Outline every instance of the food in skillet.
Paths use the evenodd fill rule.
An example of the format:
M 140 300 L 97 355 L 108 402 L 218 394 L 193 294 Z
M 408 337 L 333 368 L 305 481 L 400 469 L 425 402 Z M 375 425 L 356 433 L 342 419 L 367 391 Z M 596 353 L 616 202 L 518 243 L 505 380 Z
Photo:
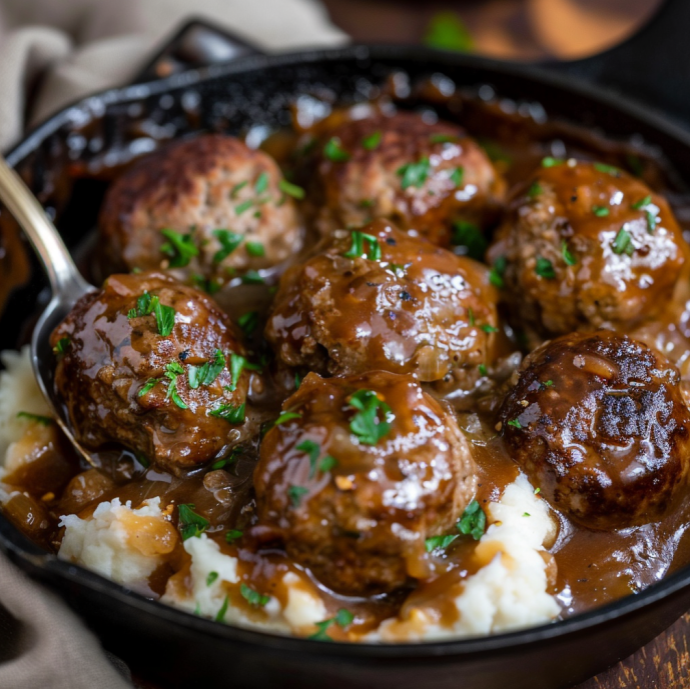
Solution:
M 110 271 L 177 268 L 180 276 L 218 287 L 239 273 L 269 268 L 285 260 L 300 248 L 302 240 L 302 230 L 293 199 L 302 194 L 302 190 L 287 182 L 273 159 L 261 151 L 249 149 L 242 141 L 228 136 L 207 135 L 171 144 L 137 162 L 115 182 L 108 192 L 100 215 L 101 255 Z
M 132 241 L 156 272 L 111 276 L 101 290 L 81 302 L 54 337 L 58 384 L 82 440 L 122 454 L 101 472 L 79 463 L 43 409 L 26 359 L 5 354 L 9 369 L 0 377 L 0 449 L 6 456 L 0 484 L 2 512 L 41 545 L 145 595 L 219 622 L 324 640 L 394 642 L 482 635 L 547 623 L 639 591 L 690 560 L 688 477 L 690 417 L 683 394 L 688 381 L 640 332 L 655 327 L 678 334 L 668 358 L 678 362 L 690 352 L 681 335 L 687 248 L 663 198 L 619 169 L 623 156 L 603 164 L 550 157 L 532 128 L 505 127 L 501 167 L 517 190 L 493 240 L 491 223 L 503 181 L 465 130 L 424 115 L 391 111 L 381 104 L 336 111 L 312 128 L 317 147 L 304 157 L 304 133 L 279 133 L 280 145 L 253 152 L 230 138 L 201 136 L 143 159 L 112 186 L 100 230 L 123 222 L 123 199 L 131 192 L 139 218 L 136 232 L 103 236 L 116 263 Z M 287 194 L 263 236 L 265 257 L 247 253 L 259 224 L 247 229 L 231 195 L 255 194 L 266 183 Z M 161 195 L 194 210 L 163 235 Z M 203 243 L 221 231 L 242 235 L 215 264 L 217 248 Z M 247 285 L 232 276 L 272 265 L 270 283 Z M 222 189 L 221 200 L 199 225 L 208 197 L 192 204 L 198 189 Z M 269 153 L 306 189 L 306 198 L 288 184 Z M 476 188 L 471 201 L 460 197 L 459 166 L 463 182 Z M 217 301 L 177 280 L 217 290 Z M 288 240 L 301 232 L 297 213 L 307 218 L 304 242 Z M 179 163 L 179 150 L 190 150 L 188 169 Z M 150 198 L 131 181 L 157 189 Z M 481 262 L 487 243 L 492 243 L 488 265 Z
M 545 336 L 563 334 L 579 329 L 591 329 L 602 326 L 625 329 L 659 314 L 671 297 L 688 253 L 687 245 L 666 200 L 639 180 L 613 166 L 596 163 L 556 159 L 547 157 L 533 176 L 514 198 L 488 255 L 490 264 L 499 265 L 506 287 L 504 294 L 514 321 Z
M 77 440 L 93 451 L 109 442 L 117 442 L 147 460 L 170 469 L 192 468 L 223 456 L 255 429 L 247 414 L 247 394 L 253 365 L 248 362 L 238 335 L 228 318 L 208 296 L 165 275 L 154 273 L 109 276 L 102 289 L 84 296 L 53 334 L 51 343 L 59 354 L 55 379 L 57 389 L 66 406 Z
M 307 157 L 308 168 L 315 167 L 317 173 L 308 175 L 310 182 L 309 204 L 315 217 L 315 224 L 324 235 L 336 229 L 361 226 L 374 218 L 387 218 L 402 227 L 441 245 L 449 245 L 456 221 L 484 225 L 496 217 L 506 186 L 484 151 L 457 125 L 433 120 L 432 116 L 402 111 L 390 113 L 375 111 L 359 118 L 337 113 L 315 127 L 316 158 Z
M 299 390 L 283 403 L 285 418 L 264 437 L 255 476 L 259 523 L 275 530 L 291 558 L 309 569 L 317 579 L 337 593 L 362 596 L 390 592 L 428 574 L 425 544 L 428 538 L 450 532 L 475 495 L 477 478 L 469 444 L 457 427 L 456 420 L 411 378 L 377 370 L 362 375 L 324 379 L 312 372 L 302 381 Z
M 489 271 L 484 265 L 408 235 L 387 221 L 379 220 L 357 230 L 336 232 L 320 246 L 312 257 L 290 269 L 283 277 L 269 316 L 265 335 L 281 361 L 289 366 L 305 367 L 323 374 L 350 374 L 382 369 L 397 373 L 410 373 L 423 382 L 438 381 L 446 377 L 457 379 L 462 387 L 470 389 L 493 362 L 498 320 L 496 309 L 497 292 L 489 282 Z

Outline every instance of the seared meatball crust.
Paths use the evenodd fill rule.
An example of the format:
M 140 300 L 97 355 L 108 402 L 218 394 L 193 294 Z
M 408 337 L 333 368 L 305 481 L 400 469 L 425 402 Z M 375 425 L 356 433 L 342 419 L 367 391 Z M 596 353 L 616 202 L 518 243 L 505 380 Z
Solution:
M 606 530 L 629 527 L 658 520 L 672 508 L 687 482 L 690 463 L 690 415 L 681 394 L 679 371 L 659 353 L 636 341 L 606 329 L 590 334 L 570 334 L 544 344 L 525 359 L 518 382 L 505 399 L 500 412 L 502 430 L 509 453 L 553 507 L 587 528 Z
M 348 595 L 370 595 L 391 591 L 426 573 L 425 538 L 451 529 L 474 495 L 476 486 L 475 466 L 467 443 L 453 418 L 410 377 L 377 371 L 358 376 L 324 379 L 311 372 L 282 408 L 295 415 L 280 422 L 264 437 L 254 479 L 260 523 L 280 531 L 288 555 L 304 566 L 331 590 Z M 366 395 L 380 403 L 373 422 L 391 424 L 378 440 L 358 434 L 356 399 Z
M 299 250 L 302 240 L 300 223 L 293 200 L 281 190 L 282 173 L 274 160 L 264 152 L 250 149 L 238 139 L 219 135 L 205 135 L 174 143 L 144 157 L 115 181 L 108 191 L 101 212 L 99 224 L 105 260 L 116 270 L 180 268 L 182 276 L 199 276 L 222 283 L 238 271 L 267 268 L 283 261 Z M 163 230 L 171 230 L 181 235 L 192 249 L 181 258 L 173 243 L 164 235 Z
M 639 321 L 656 315 L 670 298 L 687 254 L 687 245 L 665 199 L 651 191 L 644 183 L 621 171 L 601 164 L 570 160 L 540 168 L 515 198 L 488 254 L 491 263 L 506 261 L 503 293 L 517 324 L 526 325 L 544 335 L 558 335 L 581 329 L 593 329 L 603 326 L 624 329 Z
M 66 407 L 77 440 L 89 449 L 97 449 L 107 443 L 117 442 L 160 466 L 174 470 L 192 468 L 223 455 L 247 434 L 249 425 L 240 411 L 235 419 L 230 412 L 245 405 L 250 376 L 246 366 L 235 381 L 230 369 L 231 355 L 244 356 L 244 350 L 227 317 L 206 294 L 157 273 L 111 276 L 101 289 L 84 296 L 52 334 L 51 343 L 59 352 L 55 380 L 56 388 Z M 161 306 L 174 309 L 174 324 L 168 335 L 162 334 L 154 310 L 147 314 L 142 306 L 156 297 Z
M 496 291 L 489 283 L 489 271 L 481 264 L 410 236 L 381 219 L 358 231 L 339 231 L 323 243 L 315 256 L 289 270 L 283 275 L 264 334 L 280 360 L 289 366 L 304 366 L 322 374 L 354 374 L 376 369 L 412 374 L 421 381 L 436 381 L 451 375 L 465 380 L 469 389 L 479 375 L 479 365 L 492 363 L 497 326 Z M 353 255 L 352 249 L 360 239 L 362 244 Z
M 315 168 L 309 201 L 315 208 L 317 227 L 324 235 L 341 228 L 359 227 L 374 218 L 387 218 L 403 228 L 424 236 L 434 243 L 446 246 L 451 242 L 453 221 L 464 221 L 482 225 L 496 217 L 506 185 L 482 149 L 461 128 L 446 122 L 429 122 L 419 113 L 401 111 L 393 114 L 377 113 L 369 117 L 341 122 L 342 118 L 331 128 L 328 122 L 321 124 L 318 152 Z M 341 156 L 330 154 L 332 142 L 337 142 Z

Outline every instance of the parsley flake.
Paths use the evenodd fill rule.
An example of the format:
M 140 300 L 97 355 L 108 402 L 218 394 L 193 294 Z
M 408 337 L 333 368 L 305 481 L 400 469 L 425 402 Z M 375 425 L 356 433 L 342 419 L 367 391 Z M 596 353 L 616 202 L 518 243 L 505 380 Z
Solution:
M 647 229 L 649 234 L 654 234 L 659 218 L 650 211 L 646 209 L 645 213 L 647 224 Z
M 259 317 L 258 311 L 250 311 L 243 314 L 238 318 L 238 325 L 244 334 L 248 337 L 252 335 L 257 328 Z
M 592 210 L 593 214 L 597 217 L 605 217 L 609 216 L 610 212 L 609 208 L 605 206 L 593 205 Z
M 206 362 L 200 367 L 190 365 L 188 368 L 188 374 L 189 388 L 196 389 L 201 385 L 211 385 L 226 366 L 226 357 L 220 349 L 216 349 L 214 359 Z
M 236 198 L 239 191 L 243 188 L 248 185 L 248 181 L 244 181 L 239 183 L 235 185 L 232 189 L 230 193 L 231 198 L 234 199 Z
M 287 411 L 282 413 L 276 420 L 273 425 L 277 426 L 283 424 L 291 420 L 302 418 L 302 414 L 298 412 L 291 412 Z
M 261 257 L 265 256 L 265 249 L 263 243 L 256 241 L 247 241 L 245 245 L 246 250 L 249 255 L 253 257 Z
M 449 177 L 449 178 L 455 187 L 460 187 L 463 181 L 464 173 L 464 167 L 456 167 L 452 172 Z
M 235 529 L 229 529 L 225 534 L 225 541 L 228 543 L 233 543 L 243 536 L 243 531 Z
M 498 328 L 495 327 L 489 324 L 484 324 L 479 327 L 484 331 L 484 332 L 489 334 L 498 332 Z
M 569 250 L 567 242 L 563 239 L 561 246 L 561 253 L 565 263 L 569 266 L 577 265 L 577 260 L 573 253 Z
M 429 141 L 433 144 L 443 143 L 442 144 L 455 142 L 460 138 L 456 135 L 444 134 L 433 134 L 429 137 Z
M 381 260 L 381 249 L 378 241 L 376 237 L 359 231 L 353 231 L 351 247 L 343 256 L 352 259 L 362 257 L 373 261 Z M 369 247 L 365 252 L 365 243 Z
M 34 422 L 44 426 L 51 426 L 54 422 L 52 418 L 47 416 L 35 414 L 29 412 L 23 411 L 17 412 L 17 418 L 22 419 Z
M 349 153 L 343 149 L 340 139 L 336 137 L 332 137 L 326 144 L 324 148 L 324 155 L 330 160 L 334 162 L 347 162 L 351 157 Z
M 478 501 L 473 500 L 464 511 L 456 527 L 461 534 L 466 535 L 471 535 L 474 540 L 479 540 L 486 530 L 486 516 Z
M 71 345 L 71 340 L 69 336 L 65 336 L 60 338 L 52 350 L 54 354 L 59 355 L 64 355 L 69 349 Z
M 257 194 L 261 194 L 265 192 L 268 188 L 269 184 L 269 176 L 268 172 L 262 172 L 258 178 L 255 184 L 254 189 Z
M 208 412 L 211 417 L 220 418 L 232 424 L 236 424 L 243 423 L 245 419 L 245 410 L 246 404 L 244 403 L 238 406 L 227 404 L 222 404 L 215 409 Z
M 473 223 L 465 221 L 454 222 L 451 243 L 456 246 L 456 253 L 468 256 L 473 259 L 478 261 L 482 261 L 488 245 L 488 243 L 480 228 Z
M 561 165 L 565 163 L 565 159 L 558 158 L 547 156 L 542 159 L 541 164 L 543 168 L 549 168 Z
M 251 588 L 245 584 L 243 582 L 240 587 L 240 592 L 243 598 L 251 605 L 257 607 L 263 607 L 271 600 L 270 596 L 261 594 Z
M 331 471 L 336 465 L 337 467 L 338 462 L 335 458 L 330 455 L 326 455 L 319 464 L 319 470 L 325 473 Z
M 321 449 L 319 444 L 311 440 L 307 439 L 296 446 L 296 449 L 309 456 L 310 466 L 309 478 L 311 479 L 315 475 L 319 454 L 320 456 Z
M 299 507 L 303 496 L 309 492 L 308 488 L 300 486 L 292 485 L 288 489 L 288 496 L 293 507 Z
M 243 202 L 235 207 L 235 212 L 238 216 L 242 214 L 248 210 L 254 205 L 254 201 L 250 199 Z
M 432 552 L 437 549 L 444 550 L 459 537 L 457 534 L 455 535 L 441 535 L 432 537 L 425 539 L 425 547 L 427 552 Z
M 428 158 L 423 158 L 416 163 L 409 163 L 400 167 L 397 171 L 397 175 L 402 178 L 401 185 L 403 190 L 413 186 L 417 188 L 421 188 L 429 175 L 431 168 L 430 162 Z
M 536 181 L 532 183 L 527 192 L 527 194 L 530 198 L 534 198 L 539 195 L 543 193 L 543 189 Z
M 621 172 L 617 167 L 599 162 L 595 162 L 593 166 L 597 171 L 617 177 L 621 177 Z
M 640 200 L 631 204 L 631 208 L 635 210 L 639 210 L 644 208 L 649 205 L 652 201 L 651 195 L 647 195 L 647 196 Z
M 380 144 L 383 136 L 382 131 L 378 130 L 366 137 L 362 141 L 362 147 L 369 151 L 377 149 Z
M 194 504 L 180 504 L 178 507 L 178 523 L 183 541 L 193 537 L 198 537 L 209 528 L 210 522 L 205 518 L 193 511 Z
M 536 262 L 535 269 L 535 273 L 539 276 L 545 279 L 555 279 L 556 275 L 553 265 L 551 261 L 547 259 L 542 257 L 538 257 Z
M 634 252 L 635 248 L 632 242 L 632 237 L 628 231 L 627 231 L 624 225 L 619 231 L 613 241 L 612 245 L 612 249 L 614 253 L 619 255 L 624 253 L 631 257 Z
M 299 200 L 304 199 L 306 194 L 304 189 L 299 186 L 289 182 L 285 179 L 281 179 L 279 183 L 279 189 L 284 193 L 290 196 Z
M 244 236 L 226 229 L 215 229 L 212 233 L 215 238 L 219 241 L 221 247 L 214 255 L 212 260 L 214 264 L 221 263 L 223 260 L 237 249 L 244 239 Z
M 207 588 L 208 587 L 209 587 L 217 580 L 219 576 L 218 572 L 212 571 L 208 574 L 206 581 Z
M 505 256 L 499 256 L 495 261 L 489 275 L 489 280 L 491 284 L 500 289 L 504 287 L 504 282 L 503 278 L 507 265 L 507 260 Z
M 350 429 L 361 443 L 367 445 L 376 445 L 378 441 L 390 432 L 393 417 L 390 407 L 378 397 L 374 391 L 363 389 L 350 396 L 348 404 L 358 411 L 350 423 Z
M 229 604 L 229 600 L 228 596 L 225 596 L 223 603 L 221 607 L 216 615 L 215 620 L 217 622 L 223 622 L 228 609 Z
M 318 630 L 318 631 L 306 638 L 313 640 L 326 641 L 331 641 L 331 637 L 325 632 L 334 624 L 342 628 L 346 627 L 354 621 L 354 614 L 345 609 L 340 609 L 334 617 L 320 622 L 314 623 Z
M 244 273 L 241 279 L 244 284 L 264 284 L 265 280 L 263 276 L 256 270 L 249 270 Z
M 159 382 L 159 378 L 149 378 L 145 385 L 141 388 L 137 394 L 137 397 L 141 397 L 145 395 Z
M 507 423 L 508 426 L 511 426 L 515 428 L 519 429 L 523 428 L 520 422 L 517 418 L 515 419 L 509 420 Z
M 169 265 L 172 268 L 187 266 L 192 258 L 199 255 L 199 250 L 195 244 L 191 233 L 183 234 L 177 232 L 169 228 L 161 229 L 161 233 L 168 241 L 161 245 L 161 252 L 170 258 Z
M 153 313 L 155 318 L 159 334 L 163 337 L 166 337 L 170 335 L 173 329 L 175 321 L 175 310 L 173 307 L 164 305 L 161 304 L 158 297 L 154 296 L 151 301 Z

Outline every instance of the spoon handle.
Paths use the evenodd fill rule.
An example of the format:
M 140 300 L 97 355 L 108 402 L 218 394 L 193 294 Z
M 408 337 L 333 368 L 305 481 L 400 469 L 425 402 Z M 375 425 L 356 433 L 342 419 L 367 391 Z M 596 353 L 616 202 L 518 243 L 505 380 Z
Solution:
M 65 300 L 73 301 L 88 289 L 88 285 L 79 272 L 67 248 L 57 230 L 47 217 L 45 211 L 17 173 L 8 165 L 4 158 L 0 155 L 0 199 L 22 228 L 30 240 L 43 265 L 48 277 L 53 294 Z

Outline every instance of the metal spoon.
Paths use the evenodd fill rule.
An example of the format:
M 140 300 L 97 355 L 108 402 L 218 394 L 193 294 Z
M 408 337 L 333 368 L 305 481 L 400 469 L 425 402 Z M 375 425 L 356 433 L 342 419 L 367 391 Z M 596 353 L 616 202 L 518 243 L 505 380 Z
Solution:
M 0 200 L 18 222 L 30 240 L 42 263 L 50 283 L 52 298 L 36 324 L 31 341 L 31 356 L 34 375 L 55 419 L 69 440 L 79 452 L 92 466 L 99 468 L 98 463 L 75 439 L 64 407 L 56 396 L 54 381 L 54 356 L 50 344 L 50 337 L 54 329 L 66 316 L 80 297 L 95 289 L 80 274 L 68 250 L 54 225 L 49 220 L 43 208 L 20 177 L 0 155 Z

